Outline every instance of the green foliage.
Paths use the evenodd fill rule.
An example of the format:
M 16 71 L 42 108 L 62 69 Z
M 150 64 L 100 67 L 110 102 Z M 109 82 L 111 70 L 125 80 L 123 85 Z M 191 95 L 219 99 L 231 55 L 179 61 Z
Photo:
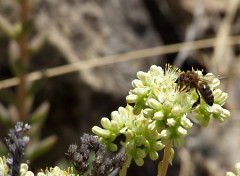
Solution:
M 54 135 L 41 139 L 41 130 L 44 123 L 47 117 L 49 110 L 49 106 L 50 106 L 48 102 L 44 102 L 34 109 L 33 108 L 34 98 L 37 92 L 44 86 L 45 81 L 44 83 L 45 77 L 31 84 L 29 84 L 23 81 L 22 83 L 24 88 L 23 90 L 18 87 L 16 92 L 14 92 L 11 90 L 0 90 L 0 125 L 2 125 L 7 129 L 11 128 L 18 121 L 22 121 L 27 122 L 33 127 L 29 134 L 31 141 L 28 146 L 27 153 L 26 152 L 27 159 L 35 159 L 43 154 L 47 152 L 53 147 L 57 140 L 57 137 Z M 13 23 L 9 22 L 5 17 L 0 16 L 0 32 L 4 35 L 9 39 L 8 54 L 9 66 L 14 76 L 18 77 L 21 86 L 21 78 L 27 81 L 28 60 L 41 49 L 46 40 L 46 34 L 37 34 L 32 35 L 33 21 L 28 16 L 31 12 L 32 8 L 23 8 L 24 5 L 30 5 L 20 1 L 15 3 L 19 3 L 19 13 L 25 14 L 23 18 L 19 18 L 19 21 Z M 6 153 L 6 148 L 1 140 L 0 143 L 0 154 Z M 22 91 L 23 96 L 20 99 L 17 95 L 17 91 Z M 25 112 L 24 117 L 20 117 L 22 116 L 21 112 Z M 26 9 L 29 11 L 24 11 Z M 31 38 L 29 37 L 31 34 Z

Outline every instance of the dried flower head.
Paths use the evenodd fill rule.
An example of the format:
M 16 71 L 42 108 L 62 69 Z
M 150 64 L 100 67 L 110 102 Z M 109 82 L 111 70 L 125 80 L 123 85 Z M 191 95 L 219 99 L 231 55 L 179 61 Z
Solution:
M 28 142 L 29 142 L 29 137 L 27 136 L 22 136 L 24 132 L 28 131 L 30 128 L 31 127 L 27 124 L 23 125 L 23 123 L 18 121 L 13 130 L 12 128 L 8 134 L 8 138 L 5 139 L 6 141 L 7 146 L 9 150 L 8 156 L 7 159 L 7 164 L 9 169 L 8 171 L 8 175 L 19 175 L 21 162 L 22 162 L 24 154 L 24 151 Z
M 113 170 L 117 168 L 122 166 L 122 165 L 125 161 L 127 159 L 125 154 L 119 153 L 111 157 L 107 157 L 106 151 L 106 147 L 104 144 L 100 143 L 98 138 L 94 136 L 88 134 L 84 134 L 81 138 L 81 144 L 79 148 L 76 144 L 74 144 L 70 145 L 70 146 L 67 153 L 66 154 L 68 158 L 72 163 L 77 171 L 81 174 L 85 174 L 102 176 L 110 174 Z

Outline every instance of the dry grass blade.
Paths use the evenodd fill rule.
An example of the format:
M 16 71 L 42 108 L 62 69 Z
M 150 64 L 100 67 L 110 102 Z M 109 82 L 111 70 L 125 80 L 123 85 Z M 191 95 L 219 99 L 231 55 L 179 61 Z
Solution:
M 216 41 L 216 38 L 209 38 L 211 39 L 207 39 L 195 41 L 190 41 L 191 45 L 190 44 L 188 48 L 183 48 L 183 46 L 188 45 L 189 42 L 180 43 L 176 44 L 162 46 L 151 48 L 140 50 L 133 51 L 121 54 L 114 55 L 97 58 L 91 59 L 87 59 L 87 61 L 81 61 L 71 64 L 69 64 L 49 69 L 48 69 L 44 71 L 40 71 L 29 73 L 27 76 L 27 81 L 35 81 L 41 78 L 43 75 L 49 78 L 50 77 L 60 76 L 61 75 L 78 71 L 80 70 L 92 68 L 105 65 L 117 63 L 130 61 L 139 59 L 150 58 L 154 56 L 158 56 L 160 55 L 178 52 L 181 49 L 191 50 L 195 50 L 204 48 L 208 48 L 213 47 Z M 2 89 L 18 85 L 19 81 L 19 79 L 15 77 L 6 80 L 0 81 L 0 89 Z M 240 42 L 240 35 L 236 36 L 229 37 L 227 41 L 225 41 L 226 45 L 230 45 L 239 44 Z

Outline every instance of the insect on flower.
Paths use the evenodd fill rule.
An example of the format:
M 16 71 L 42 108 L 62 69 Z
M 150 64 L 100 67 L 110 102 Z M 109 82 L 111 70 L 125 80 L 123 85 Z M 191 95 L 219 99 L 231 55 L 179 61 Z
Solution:
M 195 88 L 198 98 L 196 102 L 192 105 L 192 107 L 196 107 L 199 103 L 200 105 L 200 93 L 204 100 L 208 105 L 212 106 L 214 102 L 214 98 L 213 93 L 208 83 L 207 77 L 199 75 L 197 72 L 193 71 L 189 71 L 180 74 L 177 80 L 177 82 L 180 91 L 185 91 L 187 92 L 194 88 Z

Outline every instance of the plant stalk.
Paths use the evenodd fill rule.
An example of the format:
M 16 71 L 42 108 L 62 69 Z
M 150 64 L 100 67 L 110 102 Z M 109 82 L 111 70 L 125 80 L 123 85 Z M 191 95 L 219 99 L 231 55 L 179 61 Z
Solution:
M 28 51 L 28 45 L 27 40 L 28 38 L 26 30 L 25 32 L 27 21 L 28 23 L 28 17 L 29 7 L 28 0 L 21 0 L 19 1 L 20 5 L 20 21 L 22 29 L 19 40 L 18 41 L 20 52 L 20 62 L 21 72 L 19 76 L 20 83 L 19 83 L 17 91 L 18 99 L 19 115 L 19 119 L 20 121 L 24 121 L 27 117 L 26 104 L 26 76 L 28 61 L 29 56 Z
M 171 155 L 172 141 L 169 141 L 166 145 L 164 150 L 164 154 L 162 163 L 160 175 L 158 173 L 158 176 L 166 176 L 167 171 Z

